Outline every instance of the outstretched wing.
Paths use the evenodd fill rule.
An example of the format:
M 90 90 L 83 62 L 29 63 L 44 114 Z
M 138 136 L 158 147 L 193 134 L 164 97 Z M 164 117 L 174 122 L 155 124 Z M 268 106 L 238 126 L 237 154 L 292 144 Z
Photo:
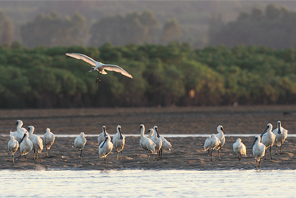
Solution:
M 96 66 L 96 61 L 89 57 L 83 54 L 75 53 L 66 53 L 66 55 L 77 59 L 80 59 L 94 66 Z
M 102 68 L 109 71 L 113 71 L 121 73 L 121 74 L 130 78 L 133 78 L 132 75 L 131 75 L 126 71 L 122 68 L 116 65 L 114 65 L 104 64 Z

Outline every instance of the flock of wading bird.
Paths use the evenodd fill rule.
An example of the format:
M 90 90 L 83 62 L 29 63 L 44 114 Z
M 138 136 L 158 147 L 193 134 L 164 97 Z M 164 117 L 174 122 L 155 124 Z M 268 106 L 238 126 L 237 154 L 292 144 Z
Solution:
M 34 134 L 34 126 L 29 126 L 27 130 L 22 127 L 24 123 L 20 120 L 17 120 L 16 124 L 17 130 L 12 132 L 13 127 L 10 131 L 10 140 L 8 143 L 8 148 L 11 153 L 14 164 L 14 154 L 19 148 L 20 155 L 25 157 L 32 149 L 34 152 L 33 160 L 38 159 L 38 153 L 41 153 L 43 149 L 43 141 L 47 152 L 47 157 L 51 157 L 51 148 L 55 140 L 55 135 L 47 128 L 42 141 L 42 138 Z M 289 132 L 281 126 L 281 122 L 278 121 L 276 129 L 272 131 L 273 127 L 271 123 L 268 123 L 264 131 L 261 135 L 255 136 L 255 140 L 251 146 L 253 149 L 253 155 L 256 161 L 256 170 L 259 164 L 261 169 L 261 159 L 264 155 L 266 160 L 266 151 L 269 146 L 270 150 L 270 158 L 272 159 L 271 148 L 275 143 L 276 147 L 276 155 L 277 153 L 277 147 L 280 147 L 280 153 L 282 153 L 282 146 Z M 145 132 L 145 127 L 142 123 L 136 133 L 141 131 L 140 146 L 147 151 L 147 164 L 149 161 L 149 154 L 152 153 L 153 159 L 157 153 L 157 160 L 162 159 L 162 148 L 167 148 L 171 151 L 172 146 L 170 142 L 165 139 L 164 137 L 159 135 L 158 129 L 157 125 Z M 107 133 L 106 126 L 102 126 L 102 133 L 99 134 L 98 139 L 99 148 L 98 149 L 99 157 L 104 158 L 106 169 L 107 167 L 107 161 L 106 157 L 110 154 L 113 148 L 115 148 L 117 153 L 117 160 L 119 160 L 119 154 L 124 149 L 125 143 L 125 137 L 122 133 L 120 124 L 117 127 L 117 132 L 113 137 L 112 142 L 110 135 Z M 205 140 L 204 149 L 211 157 L 211 161 L 213 160 L 212 156 L 213 150 L 217 150 L 220 161 L 220 151 L 225 143 L 225 139 L 223 126 L 219 125 L 217 128 L 218 134 L 213 134 Z M 80 151 L 80 164 L 82 159 L 82 151 L 87 141 L 84 132 L 82 132 L 75 138 L 73 147 Z M 246 154 L 246 147 L 239 137 L 233 145 L 233 151 L 238 155 L 239 163 L 241 160 L 241 156 Z M 146 137 L 146 133 L 150 133 Z
M 273 127 L 271 123 L 268 123 L 265 129 L 261 135 L 255 136 L 254 143 L 250 146 L 253 150 L 253 155 L 256 161 L 256 170 L 259 164 L 261 170 L 261 159 L 264 155 L 266 160 L 266 150 L 270 147 L 270 158 L 272 159 L 271 147 L 275 144 L 276 148 L 276 155 L 277 153 L 277 147 L 280 147 L 280 153 L 282 153 L 282 146 L 286 138 L 289 131 L 281 126 L 281 121 L 277 121 L 277 128 L 272 131 Z M 225 139 L 223 126 L 219 125 L 217 128 L 218 134 L 213 134 L 205 140 L 204 147 L 205 151 L 208 151 L 211 156 L 211 162 L 212 160 L 212 154 L 213 150 L 218 150 L 219 161 L 220 159 L 220 151 L 222 147 L 225 143 Z M 233 145 L 233 151 L 238 155 L 239 163 L 241 160 L 241 156 L 246 154 L 246 146 L 242 142 L 239 137 Z
M 46 133 L 44 134 L 43 139 L 37 135 L 34 134 L 34 126 L 29 126 L 28 129 L 23 128 L 23 122 L 19 119 L 10 131 L 10 139 L 8 143 L 8 149 L 11 153 L 14 164 L 14 155 L 19 149 L 20 156 L 24 156 L 27 161 L 26 156 L 32 149 L 34 152 L 33 160 L 38 159 L 38 153 L 41 153 L 43 149 L 43 141 L 47 153 L 47 157 L 51 157 L 51 149 L 53 144 L 55 140 L 55 135 L 51 132 L 49 128 L 46 129 Z M 149 133 L 148 137 L 145 136 L 145 128 L 143 124 L 141 124 L 139 129 L 137 132 L 141 130 L 141 135 L 140 144 L 142 148 L 148 151 L 148 156 L 147 163 L 149 160 L 149 152 L 157 155 L 157 160 L 162 158 L 162 148 L 167 148 L 171 151 L 172 146 L 170 142 L 165 139 L 164 137 L 159 135 L 157 126 L 155 126 L 148 131 Z M 107 133 L 106 126 L 102 126 L 102 133 L 99 134 L 98 139 L 99 148 L 98 149 L 99 157 L 104 158 L 105 162 L 105 166 L 107 167 L 107 162 L 106 158 L 111 152 L 114 147 L 117 153 L 117 160 L 119 160 L 119 153 L 124 149 L 125 143 L 125 137 L 122 133 L 120 124 L 117 127 L 117 133 L 113 137 L 111 142 L 111 136 Z M 86 140 L 84 132 L 82 132 L 75 138 L 74 142 L 73 147 L 80 151 L 80 164 L 82 159 L 82 153 L 87 140 Z M 16 125 L 17 131 L 12 131 Z M 153 159 L 154 161 L 154 154 Z

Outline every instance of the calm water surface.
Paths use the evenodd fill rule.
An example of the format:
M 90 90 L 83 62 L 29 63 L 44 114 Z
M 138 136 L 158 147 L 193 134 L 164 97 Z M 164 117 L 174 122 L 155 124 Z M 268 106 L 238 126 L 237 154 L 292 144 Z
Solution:
M 244 170 L 226 171 L 222 170 L 210 171 L 178 170 L 129 170 L 91 171 L 56 170 L 46 171 L 22 171 L 2 170 L 0 173 L 0 197 L 22 196 L 27 197 L 48 197 L 52 196 L 75 197 L 89 196 L 98 197 L 112 197 L 116 196 L 125 197 L 219 197 L 239 197 L 243 196 L 252 197 L 295 197 L 296 179 L 296 171 L 282 170 L 266 171 Z

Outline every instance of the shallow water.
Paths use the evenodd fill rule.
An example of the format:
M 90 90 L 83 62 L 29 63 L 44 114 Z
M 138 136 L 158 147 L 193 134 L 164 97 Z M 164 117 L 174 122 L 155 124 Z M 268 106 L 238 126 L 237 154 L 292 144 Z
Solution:
M 251 197 L 295 197 L 295 185 L 296 171 L 284 170 L 267 171 L 243 170 L 226 171 L 222 170 L 208 171 L 184 170 L 129 170 L 87 171 L 60 170 L 42 171 L 22 171 L 0 170 L 1 192 L 1 197 L 13 196 L 48 197 L 52 196 L 75 197 L 87 196 L 102 197 L 112 197 L 116 196 L 125 197 L 159 197 L 163 196 L 168 197 L 238 197 L 244 196 Z

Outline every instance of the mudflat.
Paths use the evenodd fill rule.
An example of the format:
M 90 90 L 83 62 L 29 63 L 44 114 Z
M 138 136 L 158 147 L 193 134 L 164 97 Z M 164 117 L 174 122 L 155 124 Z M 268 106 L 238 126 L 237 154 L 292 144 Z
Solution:
M 35 128 L 35 134 L 42 136 L 49 127 L 54 134 L 78 134 L 83 130 L 86 135 L 90 134 L 97 135 L 102 132 L 102 126 L 106 125 L 109 134 L 115 134 L 117 125 L 121 125 L 123 134 L 134 134 L 138 129 L 140 124 L 144 124 L 147 130 L 155 125 L 158 126 L 160 135 L 165 134 L 210 134 L 215 134 L 218 125 L 223 125 L 226 135 L 226 142 L 221 152 L 221 160 L 218 160 L 217 150 L 213 152 L 213 161 L 203 149 L 203 145 L 206 137 L 182 137 L 166 138 L 174 146 L 171 151 L 164 149 L 162 160 L 152 160 L 151 154 L 147 164 L 147 152 L 141 148 L 139 144 L 140 136 L 132 137 L 126 137 L 126 144 L 122 154 L 120 154 L 120 160 L 116 160 L 116 152 L 114 148 L 107 158 L 107 169 L 193 169 L 202 170 L 225 169 L 255 169 L 255 161 L 250 147 L 255 137 L 240 137 L 247 148 L 247 156 L 239 163 L 237 155 L 232 151 L 232 145 L 238 137 L 231 137 L 227 134 L 261 134 L 265 128 L 267 123 L 272 123 L 275 129 L 278 120 L 282 121 L 282 126 L 289 130 L 289 134 L 294 134 L 296 110 L 296 106 L 239 106 L 237 107 L 216 107 L 152 108 L 114 108 L 80 109 L 5 110 L 0 110 L 0 161 L 0 169 L 19 169 L 23 170 L 30 169 L 77 169 L 100 170 L 105 169 L 105 160 L 98 157 L 98 145 L 96 136 L 87 137 L 87 143 L 83 151 L 82 164 L 79 157 L 80 152 L 72 147 L 75 137 L 57 137 L 52 148 L 52 157 L 47 159 L 45 148 L 39 155 L 39 159 L 34 161 L 32 150 L 27 156 L 27 160 L 23 157 L 18 157 L 17 151 L 15 162 L 13 166 L 11 156 L 6 148 L 9 140 L 9 131 L 18 119 L 23 120 L 25 129 L 32 124 Z M 263 157 L 262 169 L 274 170 L 279 169 L 296 169 L 295 157 L 296 151 L 296 137 L 288 137 L 283 146 L 282 154 L 275 155 L 275 145 L 272 149 L 273 159 L 270 159 L 269 149 L 267 153 L 267 161 Z

